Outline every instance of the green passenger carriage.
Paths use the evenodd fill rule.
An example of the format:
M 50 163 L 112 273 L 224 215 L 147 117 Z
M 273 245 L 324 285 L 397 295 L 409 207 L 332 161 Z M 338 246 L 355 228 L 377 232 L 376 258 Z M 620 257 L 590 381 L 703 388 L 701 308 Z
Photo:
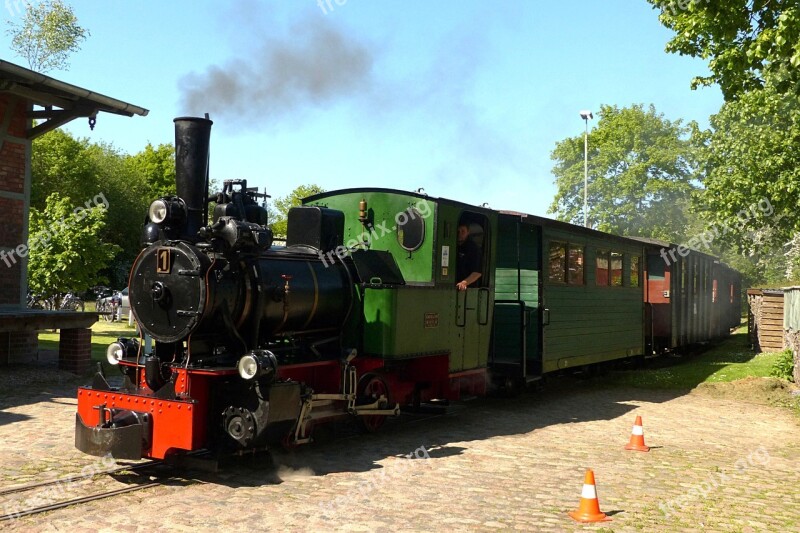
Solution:
M 389 362 L 439 353 L 448 355 L 449 379 L 461 390 L 466 383 L 470 392 L 481 393 L 488 366 L 497 380 L 535 380 L 545 373 L 644 354 L 642 275 L 644 249 L 642 243 L 522 213 L 500 212 L 418 194 L 384 189 L 354 189 L 320 194 L 307 199 L 305 205 L 331 208 L 345 213 L 343 245 L 350 249 L 366 248 L 388 252 L 395 260 L 404 284 L 384 284 L 379 277 L 363 286 L 363 355 L 380 357 Z M 464 223 L 481 252 L 482 277 L 465 291 L 456 291 L 456 228 Z
M 381 358 L 388 364 L 441 353 L 447 356 L 448 379 L 450 396 L 463 392 L 484 394 L 485 384 L 516 385 L 537 380 L 547 373 L 589 369 L 593 365 L 653 354 L 653 317 L 648 308 L 648 263 L 656 253 L 655 242 L 621 237 L 524 213 L 493 210 L 420 194 L 387 189 L 371 188 L 327 192 L 306 199 L 306 205 L 326 207 L 345 213 L 343 241 L 347 249 L 383 250 L 394 258 L 404 283 L 387 285 L 378 278 L 364 285 L 361 294 L 363 306 L 363 355 Z M 481 249 L 482 277 L 465 291 L 456 291 L 456 227 L 463 223 L 469 226 L 470 237 Z M 736 311 L 712 311 L 733 318 L 717 324 L 713 331 L 698 331 L 693 342 L 719 337 L 735 324 Z M 717 261 L 707 274 L 731 271 Z M 425 381 L 424 371 L 416 378 Z

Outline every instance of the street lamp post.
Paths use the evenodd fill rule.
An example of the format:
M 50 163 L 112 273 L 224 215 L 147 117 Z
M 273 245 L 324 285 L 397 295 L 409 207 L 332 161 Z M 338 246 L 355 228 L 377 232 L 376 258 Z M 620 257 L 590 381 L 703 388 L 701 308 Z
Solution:
M 592 112 L 588 110 L 584 110 L 580 112 L 581 119 L 582 117 L 585 121 L 586 129 L 585 128 L 584 165 L 584 204 L 583 208 L 584 220 L 584 226 L 588 228 L 589 227 L 588 220 L 588 175 L 588 120 L 593 118 Z

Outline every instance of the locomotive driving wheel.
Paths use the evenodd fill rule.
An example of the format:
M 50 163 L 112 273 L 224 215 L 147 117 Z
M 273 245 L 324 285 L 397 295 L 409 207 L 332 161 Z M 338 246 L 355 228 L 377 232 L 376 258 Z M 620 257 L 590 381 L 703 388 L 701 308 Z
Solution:
M 380 402 L 379 407 L 383 409 L 388 409 L 393 403 L 388 385 L 382 375 L 375 373 L 365 373 L 359 380 L 357 389 L 360 404 L 369 404 L 373 403 L 383 396 L 386 399 Z M 386 415 L 361 415 L 359 419 L 363 427 L 369 432 L 376 432 L 383 426 L 386 420 Z

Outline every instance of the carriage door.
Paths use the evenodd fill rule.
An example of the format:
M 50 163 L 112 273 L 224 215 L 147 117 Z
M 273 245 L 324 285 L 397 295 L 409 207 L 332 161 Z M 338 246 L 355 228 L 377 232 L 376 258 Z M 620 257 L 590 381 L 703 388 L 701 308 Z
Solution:
M 542 374 L 542 341 L 541 284 L 541 227 L 524 223 L 520 217 L 511 215 L 501 215 L 499 222 L 495 278 L 494 324 L 491 361 L 492 367 L 506 376 L 514 378 L 534 378 Z
M 464 279 L 470 274 L 466 271 L 476 269 L 482 276 L 465 290 L 457 291 L 456 298 L 457 302 L 455 319 L 458 336 L 458 343 L 462 349 L 462 360 L 460 366 L 464 371 L 482 366 L 486 360 L 490 335 L 490 321 L 493 296 L 490 290 L 491 274 L 488 269 L 490 261 L 490 235 L 487 217 L 476 213 L 463 212 L 459 220 L 459 226 L 465 225 L 468 230 L 467 238 L 472 244 L 467 247 L 456 247 L 459 251 L 456 258 L 456 264 L 459 281 Z M 477 261 L 468 257 L 470 253 L 479 255 Z M 470 268 L 466 268 L 462 263 L 475 262 Z

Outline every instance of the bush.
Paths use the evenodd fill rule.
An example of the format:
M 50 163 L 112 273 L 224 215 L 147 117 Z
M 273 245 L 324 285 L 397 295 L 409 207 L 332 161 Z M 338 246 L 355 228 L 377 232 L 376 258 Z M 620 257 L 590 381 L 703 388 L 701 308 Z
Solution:
M 793 377 L 794 359 L 792 350 L 787 348 L 787 349 L 780 353 L 778 358 L 774 363 L 771 370 L 770 375 L 782 379 L 793 381 Z

